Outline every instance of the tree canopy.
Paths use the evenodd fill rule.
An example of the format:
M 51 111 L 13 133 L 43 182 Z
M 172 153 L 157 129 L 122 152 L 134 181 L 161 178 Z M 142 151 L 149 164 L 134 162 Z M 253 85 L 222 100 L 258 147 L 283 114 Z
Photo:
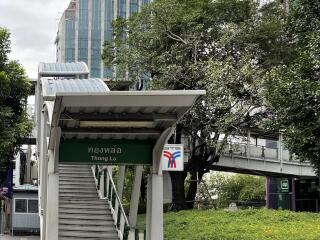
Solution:
M 313 164 L 318 174 L 320 170 L 320 70 L 320 1 L 299 0 L 296 4 L 292 4 L 290 9 L 286 26 L 285 36 L 288 46 L 292 51 L 291 57 L 290 61 L 275 66 L 266 76 L 268 89 L 266 98 L 274 113 L 274 127 L 283 130 L 287 148 L 301 160 L 308 160 Z
M 173 185 L 173 199 L 177 209 L 192 207 L 197 188 L 196 181 L 191 181 L 186 197 L 182 188 L 188 172 L 193 180 L 214 168 L 214 162 L 218 160 L 230 136 L 236 135 L 241 136 L 247 130 L 253 128 L 263 128 L 269 131 L 284 131 L 287 147 L 302 160 L 310 160 L 316 168 L 320 168 L 319 157 L 320 152 L 318 103 L 319 91 L 319 3 L 303 0 L 291 5 L 290 11 L 278 0 L 261 6 L 252 0 L 198 0 L 194 1 L 178 0 L 156 0 L 143 8 L 141 12 L 128 19 L 119 19 L 114 22 L 114 41 L 105 44 L 103 58 L 106 65 L 115 66 L 116 78 L 128 78 L 133 81 L 149 78 L 149 89 L 206 89 L 207 94 L 184 118 L 177 126 L 176 136 L 171 141 L 179 143 L 181 133 L 187 135 L 191 146 L 189 160 L 183 173 L 170 173 Z
M 29 132 L 31 128 L 31 124 L 28 120 L 25 108 L 28 95 L 30 89 L 30 85 L 25 72 L 21 65 L 16 61 L 9 61 L 8 55 L 10 52 L 10 35 L 7 29 L 0 27 L 0 102 L 0 179 L 0 183 L 5 179 L 8 163 L 19 148 L 19 139 L 26 136 Z
M 264 107 L 262 78 L 264 71 L 280 61 L 285 54 L 277 33 L 283 31 L 282 25 L 276 24 L 284 18 L 284 12 L 280 6 L 276 4 L 260 9 L 255 1 L 221 0 L 214 1 L 204 0 L 191 1 L 177 0 L 158 0 L 144 7 L 141 12 L 127 20 L 119 19 L 114 23 L 115 42 L 105 44 L 103 57 L 107 65 L 116 65 L 116 75 L 120 78 L 128 74 L 130 79 L 134 81 L 144 78 L 150 78 L 150 89 L 207 89 L 207 94 L 180 123 L 177 128 L 177 135 L 183 133 L 189 137 L 191 149 L 190 159 L 183 173 L 171 173 L 174 194 L 173 199 L 177 209 L 192 207 L 197 188 L 196 182 L 192 180 L 185 198 L 182 187 L 188 172 L 193 180 L 198 176 L 201 177 L 213 167 L 213 163 L 218 160 L 230 135 L 241 135 L 248 128 L 257 126 L 267 113 L 268 108 Z

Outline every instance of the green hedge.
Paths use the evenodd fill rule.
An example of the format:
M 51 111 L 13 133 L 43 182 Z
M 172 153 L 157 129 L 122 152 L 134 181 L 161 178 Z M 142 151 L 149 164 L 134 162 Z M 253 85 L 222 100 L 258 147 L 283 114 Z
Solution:
M 315 213 L 298 213 L 287 211 L 277 211 L 262 209 L 258 210 L 218 211 L 213 210 L 201 211 L 196 210 L 166 213 L 164 217 L 165 240 L 178 240 L 182 239 L 189 240 L 266 240 L 320 240 L 320 215 Z

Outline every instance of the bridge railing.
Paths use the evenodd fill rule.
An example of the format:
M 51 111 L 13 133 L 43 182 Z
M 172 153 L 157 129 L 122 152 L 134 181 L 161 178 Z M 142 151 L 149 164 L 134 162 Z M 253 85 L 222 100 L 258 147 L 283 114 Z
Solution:
M 234 155 L 249 158 L 267 159 L 279 161 L 292 161 L 299 162 L 299 160 L 294 156 L 290 154 L 288 150 L 284 149 L 279 150 L 279 148 L 269 148 L 265 146 L 242 143 L 229 143 L 225 146 L 224 150 L 224 154 L 229 155 Z

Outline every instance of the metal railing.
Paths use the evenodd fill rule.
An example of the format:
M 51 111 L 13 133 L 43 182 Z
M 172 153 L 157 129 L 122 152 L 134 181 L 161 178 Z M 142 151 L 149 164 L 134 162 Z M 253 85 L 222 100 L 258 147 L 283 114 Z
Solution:
M 281 161 L 279 160 L 290 162 L 300 162 L 296 157 L 289 153 L 289 151 L 285 149 L 281 149 L 279 152 L 279 148 L 269 148 L 265 146 L 248 144 L 244 143 L 229 143 L 225 146 L 224 150 L 224 154 L 229 155 L 234 155 L 246 157 L 250 158 L 267 159 Z
M 105 199 L 108 201 L 111 211 L 113 217 L 114 223 L 117 229 L 120 240 L 127 240 L 130 228 L 130 226 L 125 212 L 120 198 L 118 195 L 111 173 L 107 167 L 101 167 L 96 165 L 92 167 L 94 175 L 97 188 L 101 199 Z

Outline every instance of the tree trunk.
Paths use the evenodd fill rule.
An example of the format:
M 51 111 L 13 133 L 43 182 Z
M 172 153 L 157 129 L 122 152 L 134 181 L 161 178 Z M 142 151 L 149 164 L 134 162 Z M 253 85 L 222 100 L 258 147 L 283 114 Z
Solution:
M 171 210 L 175 210 L 178 211 L 186 209 L 186 202 L 185 195 L 184 182 L 187 175 L 187 173 L 185 172 L 169 172 L 170 174 L 172 186 L 172 205 Z
M 191 179 L 187 195 L 186 199 L 186 203 L 187 209 L 192 209 L 194 206 L 194 204 L 198 188 L 198 181 L 201 181 L 202 178 L 204 173 L 202 172 L 204 171 L 199 171 L 198 176 L 199 179 L 197 179 L 197 173 L 196 171 L 192 171 L 191 174 Z

